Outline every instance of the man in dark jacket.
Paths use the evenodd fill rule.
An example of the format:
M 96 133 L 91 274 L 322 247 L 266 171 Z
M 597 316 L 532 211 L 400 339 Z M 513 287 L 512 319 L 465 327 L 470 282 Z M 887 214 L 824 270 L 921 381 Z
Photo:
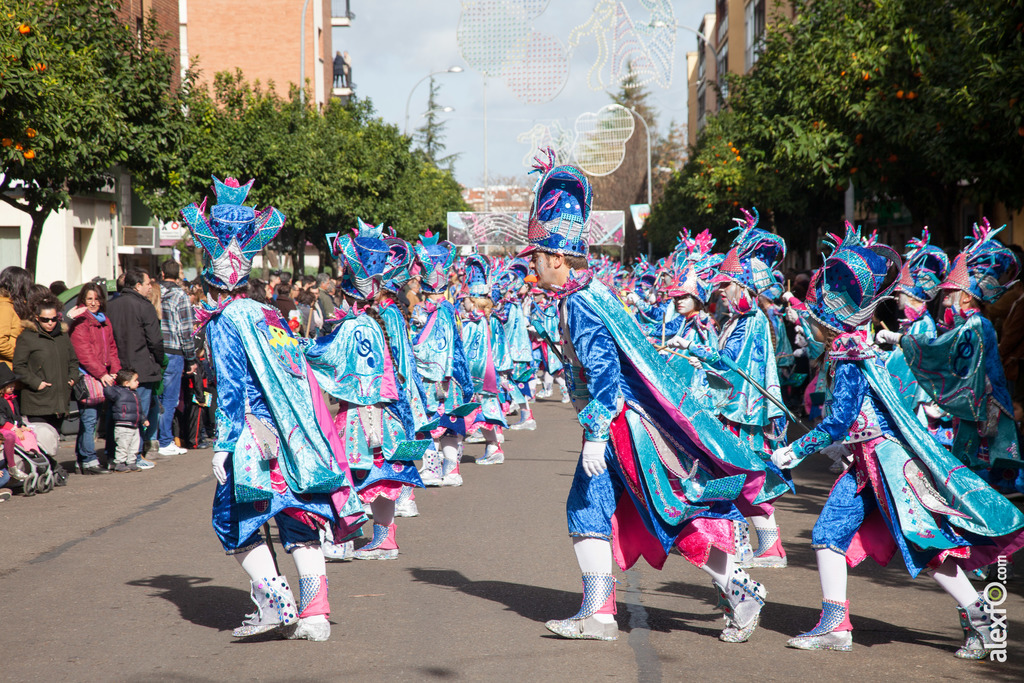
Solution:
M 188 295 L 180 284 L 180 265 L 172 259 L 161 264 L 163 279 L 160 284 L 162 316 L 161 325 L 164 350 L 167 355 L 167 363 L 163 373 L 163 394 L 160 401 L 163 407 L 158 426 L 159 449 L 158 454 L 165 458 L 186 453 L 186 449 L 180 448 L 175 444 L 173 434 L 173 422 L 179 400 L 183 375 L 193 373 L 196 367 L 195 346 L 193 341 L 194 321 L 192 306 Z M 182 443 L 186 435 L 182 433 Z
M 137 392 L 143 414 L 149 421 L 149 426 L 141 429 L 140 447 L 151 439 L 156 427 L 158 404 L 153 394 L 161 379 L 164 351 L 160 321 L 154 307 L 147 298 L 152 290 L 152 283 L 147 272 L 139 268 L 126 271 L 122 294 L 107 305 L 107 316 L 110 320 L 122 367 L 131 367 L 138 373 L 140 385 Z M 112 447 L 112 442 L 108 449 L 108 460 Z

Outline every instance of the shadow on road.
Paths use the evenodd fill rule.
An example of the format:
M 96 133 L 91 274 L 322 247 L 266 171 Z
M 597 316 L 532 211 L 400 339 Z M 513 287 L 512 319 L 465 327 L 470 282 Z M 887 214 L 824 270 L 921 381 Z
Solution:
M 503 581 L 471 581 L 458 571 L 442 569 L 412 568 L 410 572 L 414 580 L 456 590 L 470 596 L 490 600 L 504 605 L 510 610 L 530 620 L 543 623 L 549 620 L 568 617 L 578 611 L 581 597 L 579 593 Z M 720 620 L 721 615 L 710 611 L 706 614 L 694 615 L 655 608 L 646 607 L 649 629 L 664 632 L 687 630 L 716 636 L 720 629 L 693 628 L 692 620 Z M 620 630 L 627 633 L 631 630 L 626 619 L 619 618 Z
M 238 626 L 247 612 L 251 611 L 253 604 L 247 591 L 235 588 L 216 585 L 201 585 L 210 582 L 211 578 L 179 575 L 160 575 L 154 577 L 130 581 L 125 585 L 158 589 L 151 596 L 165 599 L 177 606 L 182 618 L 197 625 L 222 631 L 229 631 Z

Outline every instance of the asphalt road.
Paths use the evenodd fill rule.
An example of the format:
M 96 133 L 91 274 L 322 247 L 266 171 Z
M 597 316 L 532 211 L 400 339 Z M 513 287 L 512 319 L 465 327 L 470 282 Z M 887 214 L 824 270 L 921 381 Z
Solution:
M 723 644 L 715 638 L 723 623 L 707 576 L 674 555 L 661 573 L 642 563 L 622 576 L 618 597 L 620 638 L 613 643 L 559 640 L 542 623 L 575 614 L 580 602 L 580 578 L 565 527 L 564 502 L 578 453 L 580 430 L 569 406 L 543 400 L 536 411 L 539 428 L 534 432 L 509 432 L 504 466 L 475 466 L 470 459 L 483 453 L 483 445 L 468 445 L 463 487 L 418 491 L 419 518 L 398 519 L 399 560 L 328 564 L 333 630 L 329 643 L 232 639 L 230 632 L 251 608 L 246 577 L 233 559 L 223 554 L 209 523 L 214 484 L 208 450 L 160 462 L 149 472 L 72 478 L 64 489 L 0 504 L 0 679 L 7 681 L 441 680 L 498 681 L 749 679 L 845 680 L 1024 679 L 1024 580 L 1008 583 L 1009 651 L 1006 663 L 963 662 L 952 657 L 962 638 L 953 601 L 927 577 L 910 580 L 900 562 L 882 569 L 870 561 L 851 571 L 850 589 L 855 646 L 852 653 L 804 652 L 784 648 L 786 639 L 816 624 L 820 596 L 809 532 L 832 482 L 826 457 L 812 459 L 796 472 L 798 492 L 781 500 L 778 515 L 791 566 L 782 570 L 751 570 L 770 590 L 760 627 L 747 644 Z M 293 563 L 278 550 L 282 569 L 297 584 Z M 61 460 L 73 461 L 72 443 L 62 444 Z

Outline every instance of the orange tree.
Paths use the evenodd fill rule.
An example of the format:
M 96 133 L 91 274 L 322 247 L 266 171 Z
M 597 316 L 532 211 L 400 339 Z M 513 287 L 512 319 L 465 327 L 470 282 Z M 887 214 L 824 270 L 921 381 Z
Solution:
M 152 21 L 146 23 L 140 35 L 119 21 L 115 3 L 86 0 L 9 0 L 0 13 L 0 161 L 3 165 L 0 199 L 31 216 L 32 225 L 27 245 L 25 268 L 34 274 L 44 221 L 50 214 L 69 203 L 71 194 L 95 190 L 102 182 L 101 175 L 117 164 L 131 171 L 146 169 L 174 143 L 168 123 L 180 115 L 170 87 L 177 60 L 165 49 Z
M 931 225 L 939 243 L 952 243 L 956 209 L 961 199 L 1005 203 L 1013 209 L 1024 205 L 1024 85 L 1024 3 L 1018 0 L 995 3 L 978 0 L 949 0 L 938 5 L 924 0 L 795 0 L 795 20 L 780 19 L 768 30 L 763 53 L 751 75 L 730 79 L 729 112 L 704 131 L 689 167 L 675 179 L 675 204 L 658 207 L 652 216 L 662 230 L 672 223 L 713 219 L 726 213 L 734 200 L 772 212 L 782 233 L 785 220 L 833 226 L 841 214 L 841 193 L 851 178 L 861 197 L 871 201 L 900 200 L 911 209 L 915 223 Z M 745 170 L 734 183 L 719 183 L 716 175 L 700 176 L 723 150 L 711 137 L 724 133 L 740 153 Z M 766 173 L 776 181 L 765 187 Z

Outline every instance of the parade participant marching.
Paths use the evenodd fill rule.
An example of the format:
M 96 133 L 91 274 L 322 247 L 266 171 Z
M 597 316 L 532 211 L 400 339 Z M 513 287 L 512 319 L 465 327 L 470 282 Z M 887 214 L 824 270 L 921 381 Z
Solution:
M 921 238 L 909 240 L 896 289 L 898 296 L 898 306 L 902 313 L 899 332 L 919 336 L 923 339 L 934 340 L 938 335 L 936 324 L 928 308 L 928 304 L 939 291 L 948 271 L 949 260 L 942 250 L 930 244 L 928 228 L 924 228 Z M 904 396 L 908 409 L 916 414 L 929 431 L 947 446 L 951 445 L 951 439 L 945 438 L 940 420 L 946 415 L 919 384 L 908 364 L 901 348 L 897 345 L 886 361 L 887 369 L 898 382 L 897 387 Z
M 980 224 L 975 224 L 972 242 L 954 260 L 947 277 L 939 287 L 948 291 L 944 319 L 948 332 L 933 338 L 925 334 L 901 334 L 884 331 L 879 333 L 878 340 L 883 343 L 899 343 L 907 362 L 922 388 L 955 419 L 952 451 L 965 465 L 977 471 L 993 468 L 1019 468 L 1021 463 L 1011 400 L 998 350 L 996 335 L 992 325 L 981 311 L 981 303 L 993 303 L 1012 286 L 1020 270 L 1016 256 L 994 237 L 1001 229 L 993 230 L 984 217 Z
M 847 565 L 855 566 L 869 555 L 884 566 L 899 551 L 912 578 L 926 570 L 957 603 L 966 641 L 956 654 L 959 658 L 980 659 L 991 641 L 992 612 L 985 598 L 974 589 L 964 571 L 990 563 L 998 556 L 1011 554 L 1024 545 L 1024 515 L 940 445 L 908 409 L 866 331 L 859 329 L 894 287 L 901 262 L 895 251 L 885 245 L 862 246 L 858 231 L 847 223 L 845 239 L 832 235 L 835 249 L 812 279 L 806 301 L 817 337 L 824 340 L 828 356 L 826 417 L 814 430 L 774 453 L 772 459 L 780 467 L 794 467 L 808 455 L 841 440 L 853 446 L 853 465 L 836 482 L 812 532 L 823 596 L 822 611 L 816 627 L 788 641 L 791 648 L 851 650 L 852 629 L 847 591 Z
M 570 392 L 585 436 L 566 506 L 569 532 L 583 577 L 583 605 L 575 616 L 546 623 L 548 629 L 565 638 L 616 640 L 614 558 L 625 571 L 642 555 L 653 566 L 661 569 L 672 547 L 712 577 L 727 624 L 719 638 L 728 642 L 745 642 L 755 630 L 766 595 L 765 588 L 735 566 L 731 553 L 736 543 L 731 520 L 740 519 L 736 504 L 749 514 L 759 514 L 752 502 L 766 482 L 762 463 L 685 391 L 690 379 L 672 370 L 644 337 L 618 297 L 593 276 L 586 259 L 592 195 L 588 178 L 575 166 L 552 166 L 553 153 L 548 151 L 548 162 L 538 162 L 537 170 L 543 172 L 536 191 L 528 228 L 529 246 L 523 255 L 530 253 L 541 285 L 552 293 L 559 305 L 563 355 L 567 364 Z
M 407 267 L 402 240 L 383 239 L 383 224 L 374 226 L 359 220 L 357 235 L 337 235 L 330 245 L 344 267 L 341 288 L 350 305 L 330 334 L 304 344 L 303 351 L 323 389 L 342 403 L 334 420 L 362 502 L 370 506 L 373 516 L 373 539 L 352 554 L 354 559 L 396 560 L 399 551 L 394 520 L 395 506 L 404 486 L 423 486 L 413 461 L 422 457 L 432 443 L 427 439 L 415 440 L 416 426 L 408 392 L 397 375 L 391 348 L 394 344 L 380 315 L 373 307 L 383 297 L 382 284 L 396 268 Z
M 416 360 L 412 347 L 408 324 L 396 301 L 397 294 L 412 277 L 411 269 L 416 255 L 411 246 L 403 240 L 393 238 L 390 242 L 391 256 L 389 269 L 381 283 L 381 294 L 375 306 L 383 321 L 389 340 L 400 388 L 407 401 L 416 433 L 424 431 L 430 422 L 424 406 L 426 391 L 416 365 Z M 405 485 L 397 501 L 395 515 L 399 517 L 418 517 L 418 508 L 412 486 Z M 434 450 L 432 443 L 429 450 Z
M 512 430 L 535 430 L 536 426 L 530 402 L 531 395 L 530 380 L 534 372 L 533 351 L 528 329 L 529 322 L 525 313 L 522 291 L 525 277 L 529 274 L 530 264 L 522 259 L 514 259 L 504 267 L 497 280 L 494 317 L 502 324 L 512 368 L 503 377 L 513 403 L 521 405 L 521 414 L 519 423 L 508 426 Z
M 211 207 L 209 222 L 205 214 L 206 199 L 181 211 L 197 246 L 204 251 L 203 279 L 208 289 L 208 301 L 197 311 L 197 320 L 205 332 L 218 380 L 218 418 L 213 470 L 218 483 L 213 504 L 213 526 L 227 554 L 234 555 L 250 578 L 250 594 L 257 608 L 232 634 L 239 638 L 280 628 L 285 637 L 324 641 L 330 636 L 328 588 L 318 529 L 330 526 L 336 539 L 351 536 L 364 519 L 345 461 L 336 457 L 342 448 L 319 388 L 291 331 L 275 309 L 245 298 L 252 258 L 280 232 L 285 217 L 273 207 L 259 212 L 243 203 L 254 181 L 241 186 L 231 177 L 223 183 L 213 178 L 217 204 Z M 286 551 L 293 556 L 299 575 L 299 606 L 260 533 L 260 527 L 273 517 Z
M 538 287 L 532 287 L 531 292 L 533 300 L 530 312 L 530 323 L 534 362 L 538 366 L 537 375 L 542 387 L 535 393 L 539 397 L 551 397 L 556 381 L 561 391 L 561 402 L 566 403 L 570 401 L 563 370 L 564 366 L 558 354 L 557 346 L 561 342 L 560 338 L 557 307 L 544 290 Z
M 677 269 L 664 281 L 664 294 L 672 300 L 677 316 L 670 321 L 646 325 L 648 335 L 667 354 L 670 365 L 688 361 L 693 367 L 691 391 L 697 399 L 708 399 L 707 408 L 714 410 L 715 399 L 711 396 L 705 364 L 715 364 L 719 359 L 717 330 L 714 320 L 704 310 L 712 290 L 711 282 L 717 266 L 721 261 L 721 256 L 710 254 L 715 242 L 706 230 L 691 240 L 686 235 L 681 243 L 686 253 L 676 252 L 681 258 L 681 264 L 672 263 Z M 684 354 L 676 353 L 674 349 L 684 350 Z
M 462 339 L 473 383 L 475 396 L 480 405 L 468 427 L 470 431 L 482 431 L 486 445 L 484 456 L 475 462 L 481 465 L 501 464 L 505 461 L 501 444 L 503 440 L 502 429 L 507 427 L 499 395 L 501 388 L 499 372 L 512 369 L 503 326 L 492 322 L 491 316 L 493 305 L 490 265 L 484 257 L 477 254 L 471 254 L 466 260 L 466 280 L 468 295 L 463 299 L 460 314 L 463 320 Z
M 769 321 L 757 304 L 757 297 L 776 284 L 773 272 L 785 257 L 785 243 L 781 237 L 758 228 L 758 215 L 755 208 L 752 213 L 742 209 L 745 219 L 735 219 L 741 229 L 712 282 L 721 285 L 730 312 L 719 336 L 719 352 L 747 373 L 761 388 L 754 387 L 741 375 L 725 365 L 718 367 L 735 388 L 720 412 L 723 422 L 765 460 L 769 459 L 772 451 L 785 442 L 787 433 L 786 418 L 777 404 L 766 399 L 761 390 L 767 390 L 778 402 L 782 401 Z M 758 547 L 749 567 L 785 567 L 787 562 L 779 528 L 773 513 L 749 518 L 758 537 Z M 785 486 L 773 491 L 766 491 L 768 503 L 786 491 Z
M 473 384 L 464 350 L 455 307 L 447 297 L 449 272 L 454 273 L 455 246 L 428 232 L 416 243 L 416 254 L 421 270 L 421 288 L 427 300 L 416 307 L 412 315 L 413 346 L 417 367 L 425 388 L 425 406 L 428 415 L 439 423 L 433 431 L 436 438 L 434 451 L 425 453 L 422 474 L 424 483 L 429 486 L 458 486 L 463 483 L 459 468 L 462 451 L 461 442 L 466 433 L 466 416 L 478 406 L 473 401 Z

